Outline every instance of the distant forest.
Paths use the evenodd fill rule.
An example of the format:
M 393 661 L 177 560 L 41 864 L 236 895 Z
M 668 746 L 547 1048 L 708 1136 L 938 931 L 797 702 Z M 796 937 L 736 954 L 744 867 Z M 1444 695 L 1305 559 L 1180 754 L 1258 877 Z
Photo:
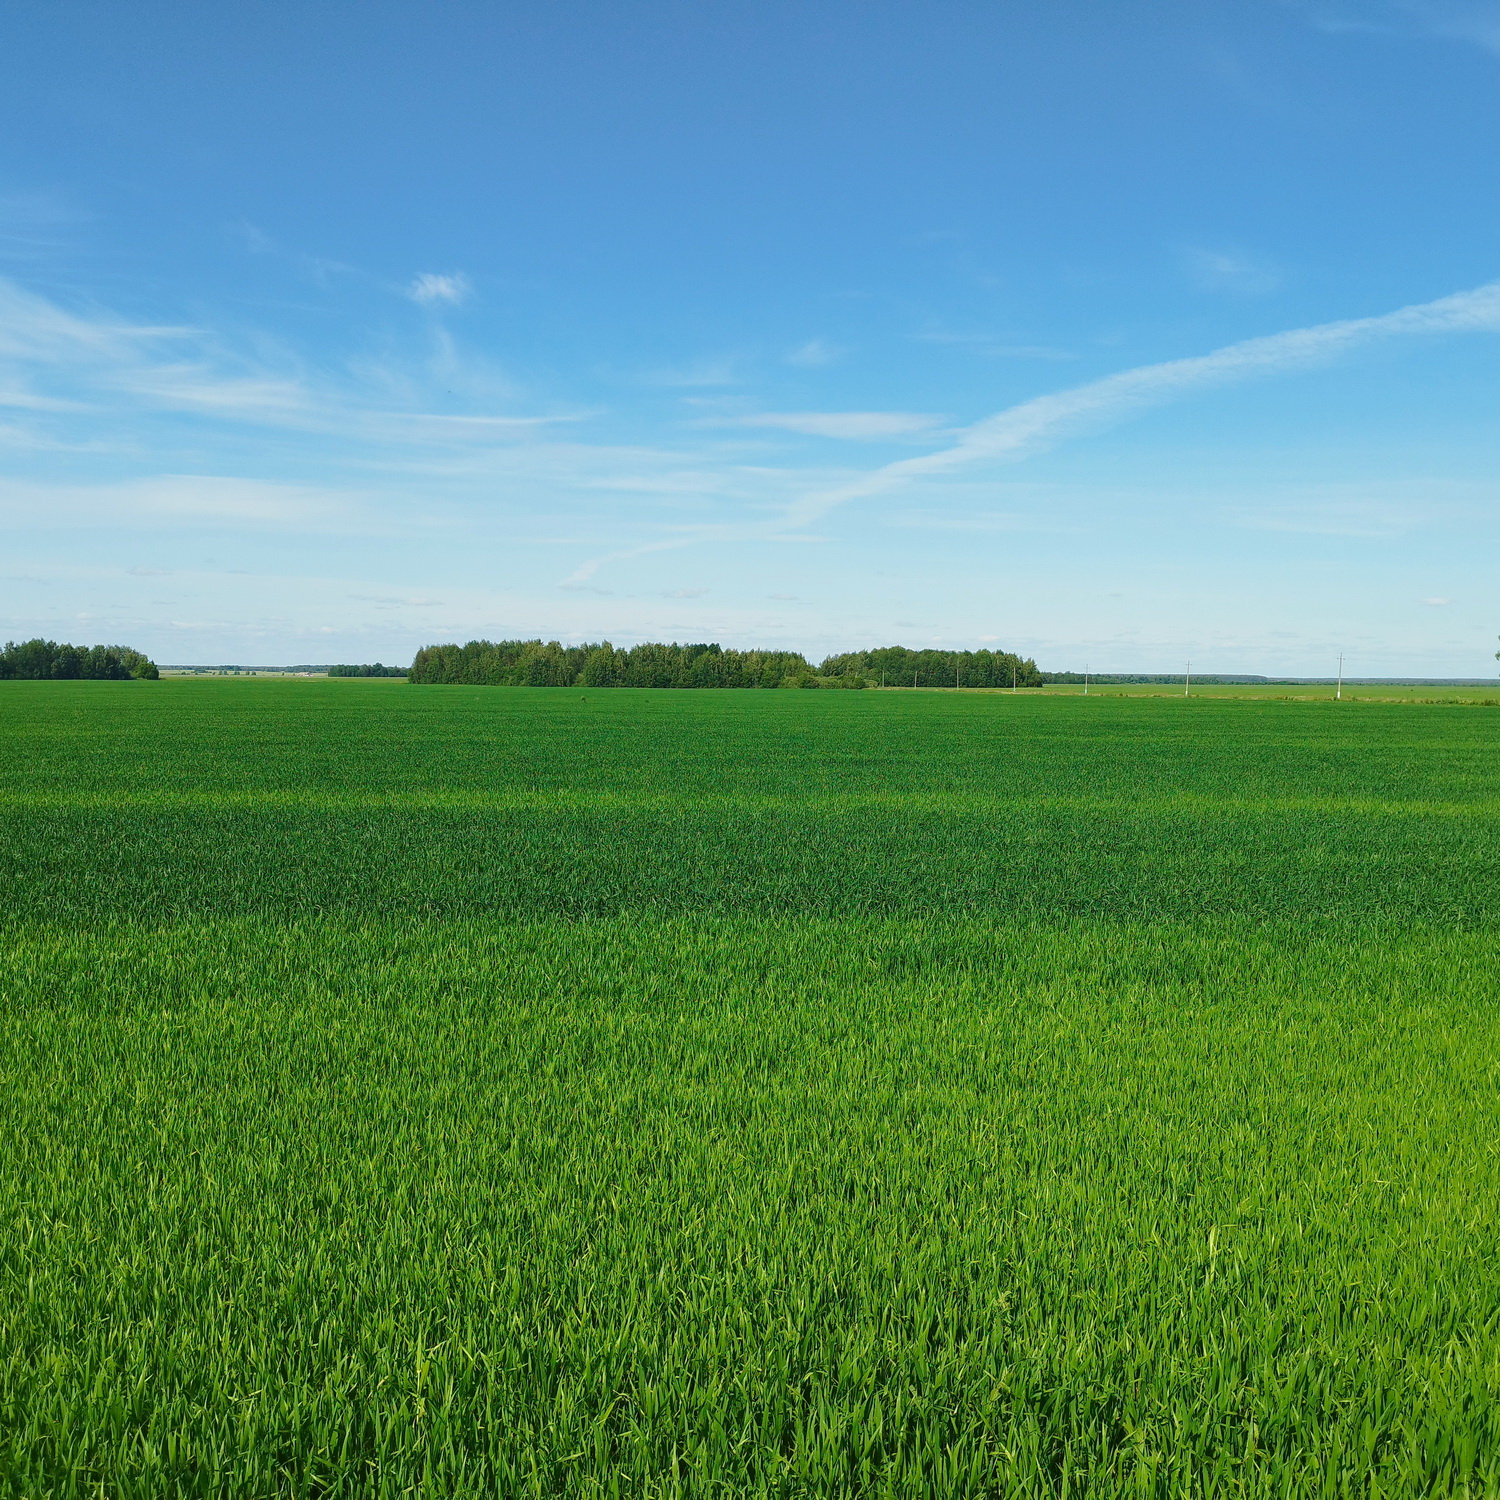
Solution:
M 101 645 L 87 647 L 49 641 L 38 638 L 19 643 L 8 642 L 0 652 L 0 679 L 49 680 L 156 680 L 160 675 L 157 665 L 143 654 L 128 647 Z
M 688 688 L 701 687 L 777 688 L 786 685 L 818 685 L 814 670 L 800 653 L 725 650 L 716 644 L 645 644 L 619 650 L 607 642 L 563 647 L 559 642 L 528 641 L 472 641 L 465 645 L 436 645 L 418 651 L 408 677 L 413 683 L 568 687 L 572 686 Z
M 533 640 L 497 642 L 482 641 L 425 647 L 418 652 L 407 677 L 414 684 L 687 688 L 863 688 L 871 686 L 974 687 L 1041 686 L 1043 680 L 1034 662 L 1005 652 L 950 652 L 892 647 L 828 657 L 817 669 L 798 652 L 726 650 L 717 644 L 647 644 L 617 649 L 608 642 L 570 646 Z
M 892 686 L 998 688 L 1042 686 L 1044 679 L 1033 660 L 1002 651 L 970 651 L 914 650 L 898 646 L 828 657 L 819 670 L 828 676 L 861 675 L 871 683 Z
M 361 678 L 376 677 L 404 677 L 408 675 L 408 669 L 403 667 L 387 666 L 377 662 L 373 664 L 340 664 L 330 665 L 327 669 L 327 676 L 344 678 L 353 677 Z

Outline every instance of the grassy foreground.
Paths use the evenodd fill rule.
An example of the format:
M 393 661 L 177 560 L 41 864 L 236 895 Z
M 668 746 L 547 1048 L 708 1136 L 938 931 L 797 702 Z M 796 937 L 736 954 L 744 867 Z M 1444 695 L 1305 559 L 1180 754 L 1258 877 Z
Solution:
M 0 1486 L 20 1495 L 1393 1495 L 1500 1493 L 1500 777 L 1500 717 L 1483 708 L 901 694 L 555 692 L 259 681 L 8 685 L 0 696 L 0 1080 Z

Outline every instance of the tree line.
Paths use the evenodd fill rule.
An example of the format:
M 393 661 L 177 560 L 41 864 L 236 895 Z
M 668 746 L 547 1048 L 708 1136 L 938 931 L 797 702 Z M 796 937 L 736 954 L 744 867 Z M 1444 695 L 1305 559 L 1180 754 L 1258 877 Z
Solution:
M 801 653 L 786 651 L 737 651 L 714 644 L 647 643 L 620 649 L 607 642 L 570 646 L 537 640 L 493 642 L 478 640 L 466 643 L 429 646 L 418 651 L 408 676 L 411 683 L 561 687 L 746 688 L 864 688 L 868 686 L 981 687 L 1040 686 L 1043 680 L 1033 661 L 1004 652 L 912 651 L 899 646 L 827 657 L 816 669 Z
M 373 664 L 331 664 L 327 669 L 327 676 L 342 678 L 356 677 L 360 678 L 375 677 L 404 677 L 408 675 L 408 669 L 402 667 L 386 666 L 378 662 Z
M 160 674 L 157 665 L 142 653 L 127 647 L 106 645 L 78 646 L 36 638 L 21 643 L 9 642 L 0 651 L 0 679 L 51 680 L 157 680 Z
M 478 640 L 462 645 L 436 645 L 418 650 L 409 675 L 410 682 L 486 685 L 695 688 L 699 687 L 778 688 L 791 680 L 816 685 L 816 673 L 800 652 L 726 650 L 717 644 L 645 644 L 620 649 L 607 642 L 569 646 L 539 640 L 494 642 Z
M 1005 651 L 948 651 L 933 649 L 913 650 L 899 645 L 861 652 L 848 653 L 827 657 L 819 670 L 826 676 L 859 674 L 872 683 L 888 686 L 997 688 L 1042 687 L 1044 679 L 1033 660 Z

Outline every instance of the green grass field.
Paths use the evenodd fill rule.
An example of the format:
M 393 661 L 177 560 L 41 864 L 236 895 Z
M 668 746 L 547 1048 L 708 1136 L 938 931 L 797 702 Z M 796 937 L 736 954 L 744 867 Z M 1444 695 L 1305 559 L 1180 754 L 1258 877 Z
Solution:
M 403 683 L 196 679 L 146 684 L 3 683 L 0 689 L 0 1493 L 30 1496 L 1380 1496 L 1500 1494 L 1500 719 L 1491 706 L 1128 696 L 413 688 Z

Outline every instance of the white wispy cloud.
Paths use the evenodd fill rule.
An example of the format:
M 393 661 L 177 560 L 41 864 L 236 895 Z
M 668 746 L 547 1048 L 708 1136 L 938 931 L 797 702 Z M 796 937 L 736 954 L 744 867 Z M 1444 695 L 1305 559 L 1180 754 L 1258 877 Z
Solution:
M 723 425 L 786 430 L 806 435 L 847 440 L 877 440 L 926 431 L 940 425 L 944 419 L 934 414 L 896 411 L 854 411 L 850 412 L 769 412 L 749 414 L 719 419 Z
M 188 362 L 125 367 L 103 376 L 102 385 L 153 404 L 180 411 L 196 411 L 238 418 L 306 418 L 313 404 L 307 389 L 298 381 L 266 375 L 234 375 L 215 370 L 202 362 Z
M 593 580 L 603 564 L 681 548 L 701 539 L 701 533 L 692 533 L 657 540 L 611 552 L 585 560 L 558 585 L 565 589 L 585 589 L 600 592 Z
M 68 309 L 0 277 L 0 405 L 32 423 L 8 429 L 3 440 L 11 447 L 101 449 L 118 430 L 117 443 L 128 448 L 140 438 L 137 417 L 146 412 L 282 429 L 311 437 L 427 449 L 489 447 L 507 440 L 524 440 L 546 425 L 578 419 L 578 413 L 507 415 L 519 394 L 499 373 L 457 351 L 451 339 L 439 336 L 425 359 L 397 362 L 354 361 L 340 370 L 309 371 L 294 353 L 258 336 L 227 339 L 203 327 L 140 325 L 93 306 Z M 424 401 L 456 398 L 474 409 L 465 412 L 421 410 Z M 42 419 L 87 416 L 87 423 L 74 423 L 65 442 L 63 425 Z
M 1366 0 L 1363 4 L 1341 3 L 1337 0 L 1317 0 L 1301 7 L 1314 27 L 1332 34 L 1355 33 L 1401 37 L 1423 35 L 1474 44 L 1500 55 L 1500 7 L 1491 0 Z
M 1495 54 L 1500 55 L 1500 8 L 1491 3 L 1441 3 L 1437 0 L 1408 0 L 1400 7 L 1425 28 L 1444 38 L 1474 43 Z
M 194 330 L 179 326 L 165 327 L 133 324 L 101 313 L 91 317 L 68 311 L 9 280 L 0 278 L 0 358 L 39 361 L 75 361 L 83 357 L 106 361 L 137 357 L 142 346 L 189 335 Z
M 1309 367 L 1380 339 L 1471 332 L 1500 332 L 1500 286 L 1500 282 L 1375 316 L 1326 323 L 1238 342 L 1206 354 L 1146 365 L 1018 404 L 964 429 L 955 443 L 932 453 L 889 463 L 850 483 L 803 496 L 785 519 L 792 524 L 808 524 L 837 506 L 899 489 L 914 482 L 977 463 L 1013 461 L 1114 418 L 1231 382 Z
M 363 496 L 347 491 L 306 485 L 273 483 L 232 476 L 169 474 L 114 482 L 63 485 L 11 480 L 0 481 L 0 528 L 11 530 L 54 529 L 59 523 L 132 529 L 173 528 L 188 526 L 270 528 L 279 531 L 326 532 L 368 528 L 372 522 Z
M 839 506 L 945 479 L 944 507 L 934 511 L 931 496 L 912 494 L 906 524 L 968 529 L 1021 525 L 992 494 L 954 501 L 952 479 L 994 486 L 988 471 L 1128 415 L 1204 390 L 1335 360 L 1379 340 L 1500 331 L 1500 283 L 1371 317 L 1312 325 L 1122 372 L 1025 401 L 955 431 L 931 412 L 714 410 L 700 426 L 722 429 L 713 437 L 635 445 L 594 441 L 577 424 L 594 413 L 514 414 L 485 369 L 473 377 L 467 411 L 437 410 L 465 362 L 450 350 L 437 370 L 421 357 L 368 370 L 309 368 L 279 345 L 187 326 L 138 324 L 87 304 L 62 307 L 0 279 L 0 392 L 10 408 L 0 438 L 17 465 L 64 448 L 89 454 L 96 473 L 113 452 L 128 475 L 159 465 L 165 476 L 82 487 L 63 473 L 9 485 L 0 497 L 0 518 L 10 530 L 39 524 L 206 527 L 392 533 L 415 524 L 452 528 L 449 535 L 540 545 L 537 524 L 574 532 L 554 565 L 569 589 L 596 590 L 602 568 L 686 547 L 814 541 L 817 521 Z M 1356 496 L 1327 496 L 1317 506 L 1288 505 L 1239 519 L 1246 526 L 1382 535 L 1422 522 L 1404 498 L 1387 509 L 1343 505 Z M 777 430 L 849 442 L 898 440 L 922 446 L 898 461 L 862 468 L 817 449 L 817 462 L 768 461 L 758 445 L 723 438 L 724 428 Z M 572 441 L 558 440 L 558 422 L 574 423 Z
M 47 395 L 15 385 L 0 387 L 0 406 L 39 412 L 75 412 L 87 409 L 84 403 Z
M 457 306 L 466 301 L 472 293 L 472 285 L 463 273 L 420 273 L 413 280 L 408 289 L 408 296 L 420 305 L 431 306 L 442 304 Z
M 122 402 L 161 410 L 206 413 L 228 418 L 306 422 L 317 402 L 301 381 L 245 360 L 227 357 L 205 330 L 183 325 L 162 326 L 133 323 L 98 309 L 69 310 L 0 277 L 0 404 L 38 414 L 94 411 L 96 419 L 120 414 Z
M 1478 332 L 1500 332 L 1500 286 L 1500 282 L 1366 318 L 1340 320 L 1237 342 L 1206 354 L 1145 365 L 1015 405 L 958 431 L 955 440 L 934 452 L 894 461 L 834 484 L 806 489 L 765 520 L 688 524 L 673 538 L 588 559 L 563 584 L 574 588 L 594 578 L 602 566 L 651 551 L 703 543 L 806 540 L 807 529 L 840 506 L 896 492 L 976 465 L 1016 462 L 1061 441 L 1127 415 L 1234 382 L 1312 367 L 1382 339 Z M 1390 535 L 1399 522 L 1364 509 L 1338 516 L 1335 507 L 1316 517 L 1301 513 L 1243 518 L 1242 524 L 1268 529 L 1341 531 L 1351 535 Z M 757 414 L 759 418 L 854 416 L 891 414 L 781 414 Z M 720 419 L 743 424 L 758 419 L 742 417 Z

